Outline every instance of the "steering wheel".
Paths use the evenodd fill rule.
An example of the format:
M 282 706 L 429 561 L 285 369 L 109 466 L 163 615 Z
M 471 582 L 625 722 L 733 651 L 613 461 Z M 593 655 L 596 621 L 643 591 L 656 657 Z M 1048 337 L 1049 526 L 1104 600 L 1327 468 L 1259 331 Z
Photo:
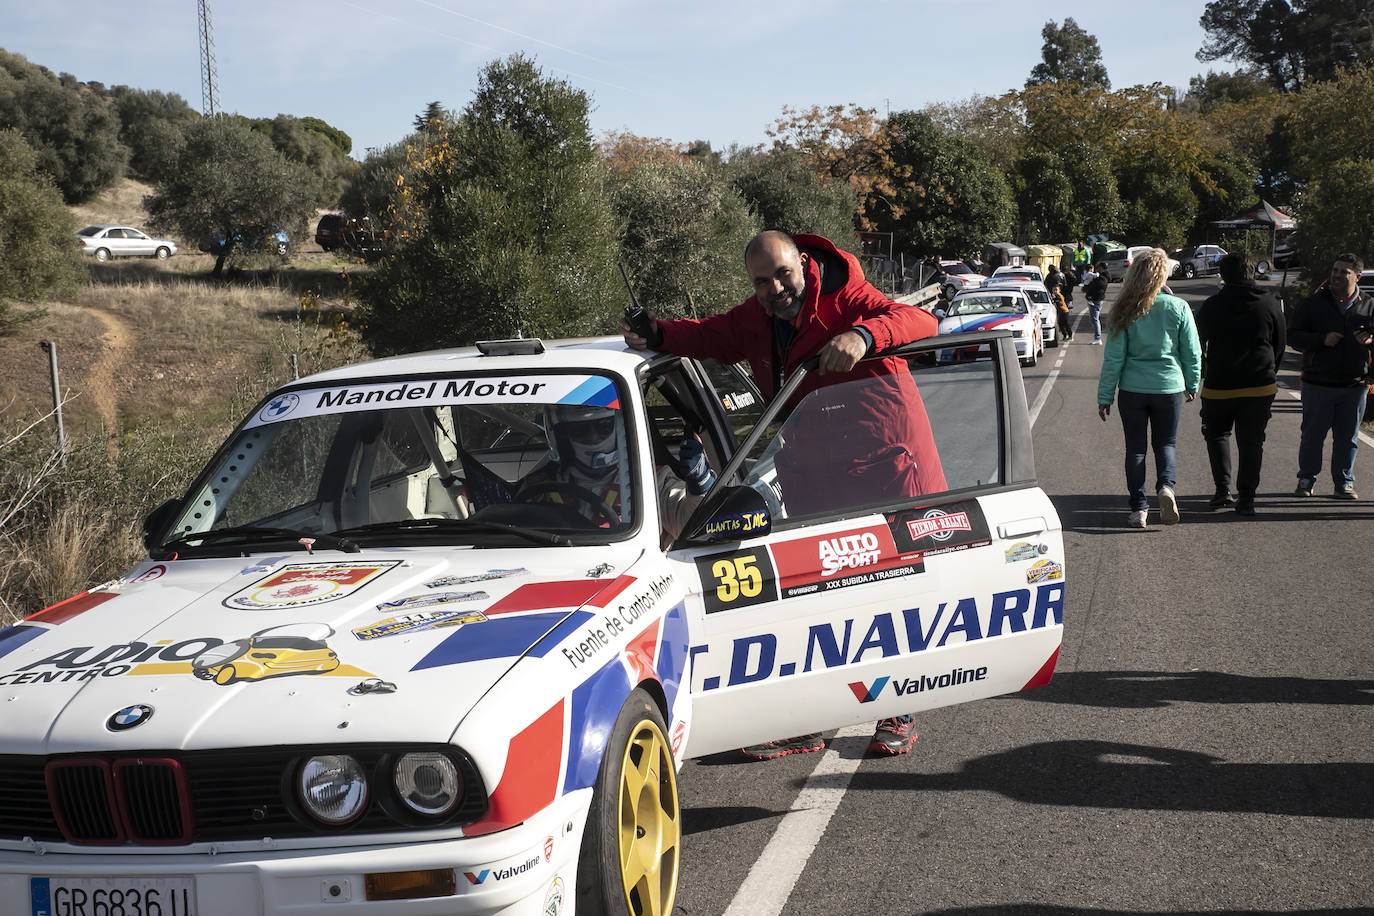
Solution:
M 579 505 L 588 507 L 593 513 L 593 521 L 604 520 L 613 528 L 622 522 L 615 510 L 589 489 L 573 483 L 553 480 L 530 484 L 523 487 L 512 496 L 512 501 L 532 503 L 543 502 L 540 497 L 556 494 L 563 497 L 570 508 Z

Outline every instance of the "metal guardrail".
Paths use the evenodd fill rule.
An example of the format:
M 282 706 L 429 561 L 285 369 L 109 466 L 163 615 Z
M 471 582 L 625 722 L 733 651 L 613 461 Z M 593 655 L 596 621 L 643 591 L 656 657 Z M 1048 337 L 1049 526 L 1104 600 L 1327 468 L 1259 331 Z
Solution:
M 916 306 L 932 312 L 940 299 L 940 287 L 933 283 L 915 292 L 896 297 L 893 301 L 903 304 Z

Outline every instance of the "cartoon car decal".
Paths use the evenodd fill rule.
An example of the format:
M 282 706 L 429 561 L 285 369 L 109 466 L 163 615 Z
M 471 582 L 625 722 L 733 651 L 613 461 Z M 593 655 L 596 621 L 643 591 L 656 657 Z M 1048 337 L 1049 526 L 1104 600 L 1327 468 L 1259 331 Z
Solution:
M 337 655 L 324 641 L 335 632 L 327 624 L 288 624 L 259 631 L 246 638 L 231 641 L 207 650 L 192 660 L 192 672 L 195 677 L 224 686 L 240 681 L 256 681 L 291 675 L 327 673 L 340 667 Z

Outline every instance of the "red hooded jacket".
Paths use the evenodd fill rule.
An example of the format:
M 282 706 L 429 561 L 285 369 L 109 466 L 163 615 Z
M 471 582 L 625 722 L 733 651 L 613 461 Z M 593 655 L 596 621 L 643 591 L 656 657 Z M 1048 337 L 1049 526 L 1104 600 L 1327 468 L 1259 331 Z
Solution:
M 947 488 L 924 406 L 905 360 L 894 357 L 861 363 L 848 373 L 809 374 L 793 400 L 797 405 L 818 388 L 834 388 L 805 402 L 805 421 L 793 415 L 788 441 L 779 461 L 780 483 L 795 482 L 786 494 L 789 514 L 802 514 L 892 498 L 938 492 Z M 922 309 L 892 302 L 865 280 L 859 261 L 822 236 L 799 234 L 792 238 L 808 257 L 802 306 L 793 322 L 794 336 L 779 360 L 775 354 L 773 320 L 754 296 L 729 311 L 701 319 L 660 320 L 664 351 L 696 358 L 713 358 L 727 364 L 747 360 L 760 391 L 769 399 L 801 362 L 816 354 L 831 337 L 859 327 L 871 334 L 875 352 L 937 334 L 938 320 Z M 845 480 L 835 480 L 835 467 L 848 467 Z

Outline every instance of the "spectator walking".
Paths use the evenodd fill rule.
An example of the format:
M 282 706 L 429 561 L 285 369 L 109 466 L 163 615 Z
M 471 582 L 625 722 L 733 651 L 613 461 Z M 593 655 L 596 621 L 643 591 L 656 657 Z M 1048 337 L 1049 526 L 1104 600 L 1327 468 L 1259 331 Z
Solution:
M 1349 252 L 1336 257 L 1328 280 L 1294 310 L 1288 328 L 1288 344 L 1303 353 L 1302 392 L 1302 420 L 1300 436 L 1297 496 L 1311 497 L 1319 473 L 1327 432 L 1332 436 L 1330 469 L 1336 498 L 1353 500 L 1358 498 L 1353 481 L 1360 423 L 1368 391 L 1374 323 L 1374 301 L 1360 294 L 1357 283 L 1364 266 L 1360 256 Z
M 1128 527 L 1146 528 L 1149 506 L 1145 491 L 1147 446 L 1153 450 L 1157 474 L 1156 489 L 1161 523 L 1168 525 L 1179 522 L 1176 494 L 1177 456 L 1176 442 L 1182 403 L 1194 399 L 1201 380 L 1200 346 L 1191 311 L 1184 300 L 1161 292 L 1168 273 L 1167 255 L 1160 249 L 1151 249 L 1133 260 L 1124 277 L 1121 290 L 1108 319 L 1109 328 L 1098 386 L 1098 414 L 1105 423 L 1115 394 L 1125 442 L 1125 472 L 1129 502 Z
M 1106 263 L 1099 263 L 1094 271 L 1091 267 L 1086 269 L 1081 279 L 1093 328 L 1093 335 L 1092 345 L 1102 346 L 1101 312 L 1109 284 L 1109 280 Z
M 1231 504 L 1232 469 L 1230 439 L 1234 427 L 1238 457 L 1235 508 L 1238 515 L 1255 515 L 1255 497 L 1260 482 L 1265 432 L 1275 397 L 1277 372 L 1286 343 L 1286 330 L 1279 300 L 1254 282 L 1254 263 L 1239 253 L 1228 253 L 1217 264 L 1224 287 L 1204 302 L 1196 316 L 1203 361 L 1203 384 L 1201 390 L 1201 429 L 1207 448 L 1215 489 L 1208 505 L 1215 510 Z
M 1045 277 L 1044 284 L 1050 296 L 1056 311 L 1058 333 L 1060 340 L 1066 342 L 1072 340 L 1072 331 L 1069 319 L 1069 304 L 1064 294 L 1063 276 L 1055 264 L 1050 264 L 1048 273 Z

